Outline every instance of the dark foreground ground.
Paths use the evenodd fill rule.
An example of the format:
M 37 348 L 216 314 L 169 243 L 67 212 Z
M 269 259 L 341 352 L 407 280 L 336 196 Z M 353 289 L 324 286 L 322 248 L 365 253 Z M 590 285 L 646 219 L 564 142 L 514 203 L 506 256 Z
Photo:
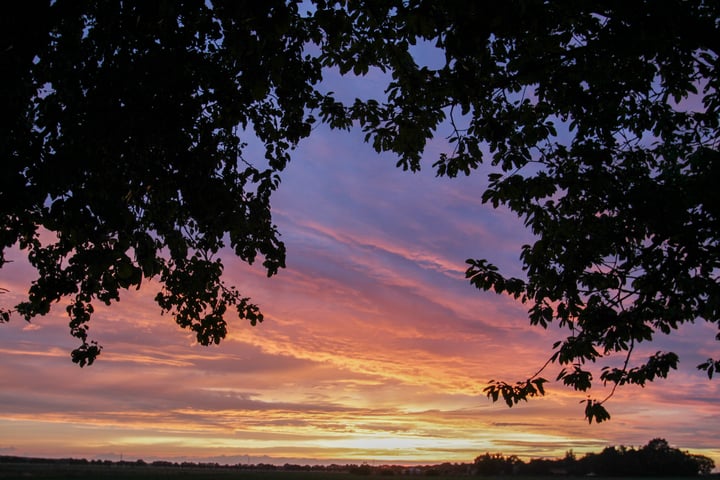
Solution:
M 84 480 L 147 480 L 156 479 L 169 480 L 173 479 L 202 480 L 228 480 L 232 479 L 245 480 L 361 480 L 364 478 L 347 473 L 315 472 L 272 472 L 250 471 L 227 468 L 177 467 L 139 466 L 98 465 L 94 464 L 84 465 L 73 465 L 41 464 L 37 463 L 23 464 L 0 464 L 0 480 L 69 480 L 73 479 Z
M 511 480 L 578 480 L 568 476 L 534 477 L 507 476 L 503 477 L 487 477 L 405 476 L 385 476 L 377 475 L 367 476 L 348 473 L 333 472 L 251 471 L 231 468 L 163 467 L 147 465 L 140 466 L 99 465 L 95 464 L 75 465 L 6 463 L 0 465 L 0 480 L 20 479 L 27 480 L 105 480 L 146 480 L 155 479 L 222 480 L 226 479 L 251 480 L 387 480 L 395 479 L 400 480 L 457 480 L 462 478 Z M 719 474 L 702 477 L 661 477 L 665 479 L 684 480 L 720 480 Z M 602 477 L 580 477 L 584 480 L 609 480 Z M 639 477 L 645 480 L 661 480 L 648 477 Z

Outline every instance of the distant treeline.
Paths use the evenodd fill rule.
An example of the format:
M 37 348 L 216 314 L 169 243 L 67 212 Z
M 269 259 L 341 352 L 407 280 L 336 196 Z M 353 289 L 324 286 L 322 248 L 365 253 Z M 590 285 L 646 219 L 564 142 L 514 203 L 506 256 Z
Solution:
M 581 458 L 576 458 L 572 451 L 567 452 L 565 457 L 557 460 L 541 459 L 533 459 L 526 463 L 515 456 L 508 456 L 487 453 L 476 458 L 474 462 L 475 473 L 479 475 L 536 475 L 609 476 L 690 476 L 710 474 L 715 465 L 713 460 L 705 456 L 692 454 L 670 447 L 666 440 L 658 438 L 652 440 L 645 446 L 638 449 L 623 447 L 608 447 L 599 453 L 589 453 Z
M 148 463 L 141 459 L 130 461 L 91 460 L 66 458 L 60 459 L 32 458 L 13 456 L 0 456 L 0 464 L 5 463 L 73 465 L 96 465 L 134 467 L 144 467 L 230 469 L 258 471 L 317 472 L 329 472 L 348 473 L 365 476 L 369 475 L 392 476 L 398 475 L 421 476 L 469 476 L 473 475 L 488 476 L 510 475 L 527 476 L 619 476 L 646 476 L 659 477 L 708 475 L 715 466 L 713 460 L 705 456 L 692 454 L 670 447 L 666 440 L 657 438 L 640 448 L 608 447 L 599 453 L 589 453 L 578 459 L 571 450 L 561 459 L 533 459 L 525 463 L 516 456 L 506 456 L 487 453 L 476 458 L 473 463 L 444 463 L 433 465 L 416 466 L 352 464 L 310 465 L 287 464 L 282 465 L 241 463 L 230 465 L 211 462 L 181 462 L 155 461 Z

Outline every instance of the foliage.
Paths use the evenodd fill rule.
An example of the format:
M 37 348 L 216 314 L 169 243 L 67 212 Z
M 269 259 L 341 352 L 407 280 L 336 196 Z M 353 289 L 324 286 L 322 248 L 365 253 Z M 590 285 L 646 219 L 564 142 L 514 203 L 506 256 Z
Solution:
M 468 175 L 482 165 L 489 173 L 482 201 L 517 213 L 536 238 L 519 253 L 525 278 L 506 277 L 488 260 L 469 259 L 466 276 L 476 288 L 507 294 L 528 305 L 530 324 L 545 328 L 554 323 L 568 333 L 555 344 L 548 363 L 560 364 L 559 381 L 583 393 L 594 384 L 592 365 L 613 353 L 624 357 L 619 368 L 608 361 L 598 379 L 614 388 L 664 378 L 680 361 L 675 353 L 660 351 L 638 365 L 631 358 L 636 345 L 698 320 L 717 324 L 720 317 L 720 232 L 719 75 L 720 4 L 701 0 L 616 2 L 514 0 L 493 3 L 421 0 L 313 0 L 304 16 L 297 1 L 163 0 L 148 2 L 37 0 L 3 16 L 0 61 L 4 74 L 0 88 L 4 109 L 0 155 L 0 267 L 7 247 L 19 245 L 38 272 L 27 299 L 15 309 L 27 319 L 47 313 L 53 303 L 69 297 L 70 332 L 83 343 L 72 355 L 81 366 L 92 362 L 101 350 L 86 334 L 94 302 L 113 303 L 124 289 L 139 287 L 144 278 L 159 279 L 158 304 L 206 345 L 224 337 L 228 308 L 255 324 L 263 318 L 257 306 L 222 281 L 223 264 L 216 254 L 227 245 L 248 264 L 260 257 L 269 276 L 285 266 L 285 250 L 270 216 L 270 197 L 296 143 L 310 134 L 315 117 L 337 129 L 361 128 L 376 151 L 395 152 L 400 168 L 418 171 L 427 140 L 449 123 L 452 151 L 441 154 L 433 166 L 439 176 Z M 383 97 L 346 104 L 316 89 L 324 68 L 335 68 L 342 74 L 363 75 L 375 67 L 392 74 Z M 488 396 L 511 405 L 544 393 L 542 370 L 516 385 L 494 380 L 486 389 Z M 433 45 L 444 57 L 437 68 L 419 64 L 413 50 L 417 44 Z M 602 400 L 585 399 L 586 419 L 599 422 L 610 418 Z M 265 144 L 265 158 L 246 160 L 242 150 L 248 137 Z M 711 358 L 700 366 L 711 378 L 720 361 Z
M 227 245 L 248 264 L 260 257 L 269 276 L 285 266 L 285 249 L 270 215 L 270 196 L 280 183 L 278 175 L 289 159 L 289 149 L 309 134 L 313 120 L 308 113 L 320 100 L 312 85 L 320 79 L 319 63 L 302 54 L 309 37 L 294 1 L 177 1 L 137 2 L 60 0 L 27 2 L 3 15 L 2 72 L 2 100 L 10 111 L 3 114 L 3 140 L 0 146 L 0 267 L 5 261 L 5 248 L 18 244 L 38 273 L 26 300 L 15 308 L 26 319 L 47 313 L 53 303 L 69 297 L 70 332 L 83 343 L 71 353 L 74 363 L 91 364 L 102 348 L 88 339 L 88 324 L 96 301 L 108 304 L 119 300 L 121 290 L 139 287 L 144 278 L 158 278 L 163 289 L 155 297 L 163 312 L 171 312 L 181 326 L 191 329 L 201 344 L 218 343 L 225 335 L 228 309 L 254 324 L 264 319 L 257 306 L 222 281 L 223 264 L 216 254 Z M 249 162 L 243 155 L 243 136 L 264 143 L 266 157 Z
M 495 454 L 485 453 L 484 455 L 476 457 L 474 464 L 477 474 L 486 476 L 493 475 L 507 475 L 515 473 L 516 466 L 522 463 L 520 459 L 516 456 L 512 456 L 506 457 L 501 454 Z
M 591 471 L 600 475 L 617 476 L 636 476 L 640 475 L 661 476 L 684 476 L 709 474 L 714 467 L 714 462 L 710 458 L 699 455 L 692 455 L 669 446 L 666 440 L 657 438 L 652 440 L 645 446 L 639 449 L 620 447 L 607 447 L 599 454 L 590 454 L 580 460 L 580 470 L 586 472 Z
M 393 74 L 384 100 L 355 103 L 345 113 L 360 124 L 377 151 L 395 151 L 402 169 L 418 170 L 426 141 L 448 121 L 453 152 L 441 154 L 434 165 L 439 176 L 468 175 L 482 164 L 489 175 L 482 201 L 515 212 L 535 236 L 534 243 L 523 246 L 520 255 L 525 278 L 506 277 L 488 260 L 469 258 L 466 276 L 475 287 L 511 296 L 528 305 L 530 324 L 545 328 L 553 323 L 569 333 L 555 344 L 549 362 L 561 365 L 557 380 L 581 392 L 589 391 L 594 381 L 592 365 L 613 353 L 624 356 L 621 367 L 609 359 L 598 379 L 611 386 L 640 385 L 666 376 L 680 361 L 675 353 L 659 351 L 640 364 L 630 361 L 637 344 L 652 341 L 658 333 L 669 334 L 684 323 L 702 321 L 718 324 L 720 317 L 720 196 L 716 187 L 720 176 L 719 132 L 720 3 L 699 1 L 575 2 L 519 0 L 494 3 L 396 1 L 380 2 L 328 2 L 341 9 L 332 14 L 353 26 L 347 31 L 328 30 L 324 47 L 326 63 L 361 74 L 374 65 Z M 516 384 L 493 380 L 485 390 L 494 401 L 502 397 L 509 406 L 543 393 L 541 371 Z M 419 43 L 433 45 L 445 56 L 442 66 L 432 68 L 417 63 L 410 48 Z M 600 422 L 610 418 L 601 400 L 584 400 L 587 420 Z M 720 364 L 711 358 L 700 366 L 711 377 Z
M 691 454 L 669 446 L 666 440 L 658 438 L 652 440 L 645 446 L 638 449 L 614 446 L 605 448 L 601 453 L 589 453 L 578 459 L 570 450 L 563 459 L 533 459 L 526 463 L 514 456 L 506 457 L 500 454 L 486 454 L 475 459 L 476 474 L 487 476 L 513 473 L 520 475 L 554 475 L 558 474 L 580 476 L 597 475 L 615 477 L 628 477 L 637 476 L 654 477 L 707 475 L 714 469 L 714 460 L 701 455 Z

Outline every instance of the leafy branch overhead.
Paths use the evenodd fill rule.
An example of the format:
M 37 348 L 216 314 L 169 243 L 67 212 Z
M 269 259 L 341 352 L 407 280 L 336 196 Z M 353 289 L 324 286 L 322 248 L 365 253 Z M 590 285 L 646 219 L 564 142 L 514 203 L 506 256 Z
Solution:
M 534 243 L 524 246 L 519 254 L 525 278 L 508 277 L 486 259 L 468 259 L 467 279 L 479 289 L 510 295 L 528 306 L 530 324 L 544 328 L 553 324 L 569 333 L 554 345 L 547 365 L 528 380 L 512 384 L 493 380 L 484 391 L 495 401 L 502 397 L 509 406 L 543 393 L 541 373 L 550 362 L 561 365 L 557 380 L 583 393 L 594 385 L 592 365 L 614 355 L 621 355 L 622 368 L 611 360 L 601 371 L 600 381 L 612 387 L 608 398 L 583 400 L 587 420 L 604 421 L 610 417 L 603 404 L 623 384 L 641 385 L 667 375 L 680 361 L 675 353 L 658 351 L 638 365 L 631 356 L 638 344 L 653 341 L 658 333 L 670 334 L 683 324 L 703 321 L 720 326 L 720 196 L 716 187 L 720 179 L 719 128 L 720 5 L 708 2 L 642 2 L 609 4 L 520 0 L 493 4 L 420 1 L 349 4 L 343 12 L 357 24 L 350 32 L 330 32 L 323 48 L 334 64 L 363 71 L 374 65 L 393 74 L 383 102 L 348 107 L 378 151 L 396 152 L 401 168 L 418 170 L 427 139 L 449 123 L 452 152 L 441 154 L 434 164 L 438 176 L 468 175 L 481 166 L 489 172 L 483 202 L 515 212 L 535 237 Z M 444 64 L 435 68 L 418 65 L 409 48 L 420 43 L 434 45 L 444 56 Z M 697 367 L 712 375 L 719 361 L 711 359 Z
M 638 365 L 632 355 L 635 348 L 692 321 L 720 325 L 720 198 L 719 109 L 720 5 L 716 2 L 570 2 L 523 0 L 490 3 L 417 0 L 211 1 L 99 2 L 35 0 L 2 17 L 0 55 L 2 76 L 3 140 L 0 144 L 0 267 L 7 249 L 18 245 L 38 272 L 25 303 L 0 311 L 5 322 L 13 309 L 27 319 L 48 313 L 53 303 L 67 298 L 71 333 L 82 342 L 72 359 L 81 365 L 92 363 L 101 350 L 87 335 L 94 302 L 118 302 L 122 290 L 139 287 L 144 279 L 159 279 L 158 305 L 207 345 L 225 337 L 229 310 L 254 323 L 264 319 L 256 304 L 223 281 L 219 251 L 229 249 L 248 264 L 260 259 L 269 276 L 285 266 L 285 249 L 271 216 L 271 199 L 292 151 L 318 120 L 338 129 L 360 128 L 376 151 L 393 152 L 401 169 L 419 170 L 429 138 L 445 133 L 452 148 L 433 161 L 439 176 L 468 175 L 481 168 L 488 176 L 482 202 L 517 213 L 535 238 L 519 252 L 524 278 L 509 277 L 486 259 L 468 259 L 467 278 L 476 288 L 509 295 L 527 305 L 530 324 L 544 328 L 554 325 L 566 331 L 539 372 L 519 383 L 491 382 L 485 393 L 510 405 L 544 393 L 542 371 L 553 362 L 561 369 L 556 380 L 584 393 L 596 382 L 590 367 L 616 354 L 621 360 L 600 367 L 599 381 L 610 386 L 639 385 L 667 375 L 680 361 L 673 352 L 657 352 Z M 392 78 L 379 98 L 343 103 L 321 88 L 324 71 L 359 76 L 379 68 Z M 587 398 L 585 415 L 591 422 L 610 418 L 601 401 Z M 423 66 L 415 53 L 421 44 L 442 54 L 440 65 Z M 259 141 L 266 149 L 261 158 L 246 158 L 248 141 Z M 699 366 L 712 379 L 720 361 L 711 357 Z
M 226 316 L 231 309 L 254 324 L 264 318 L 256 306 L 222 281 L 223 265 L 216 254 L 226 247 L 250 264 L 260 257 L 269 276 L 285 266 L 285 248 L 271 219 L 270 199 L 294 145 L 309 134 L 313 120 L 307 112 L 317 107 L 321 97 L 312 86 L 321 79 L 319 61 L 303 55 L 310 36 L 294 2 L 110 2 L 24 2 L 19 9 L 3 17 L 2 71 L 14 73 L 2 79 L 3 104 L 10 107 L 4 114 L 0 190 L 2 265 L 6 248 L 18 244 L 38 272 L 27 300 L 14 308 L 27 319 L 47 313 L 53 303 L 68 297 L 71 334 L 81 341 L 72 358 L 82 366 L 93 362 L 101 348 L 87 337 L 94 302 L 111 303 L 120 300 L 120 290 L 139 287 L 144 278 L 158 278 L 163 289 L 155 298 L 163 311 L 171 312 L 181 326 L 192 329 L 201 344 L 217 343 L 226 335 Z M 244 135 L 264 144 L 264 158 L 245 159 Z M 41 232 L 53 232 L 57 240 L 41 243 Z

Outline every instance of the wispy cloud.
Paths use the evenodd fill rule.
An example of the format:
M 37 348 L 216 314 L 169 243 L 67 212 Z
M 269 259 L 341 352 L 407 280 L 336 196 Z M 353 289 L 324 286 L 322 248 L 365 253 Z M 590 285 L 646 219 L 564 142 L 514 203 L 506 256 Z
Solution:
M 261 269 L 226 257 L 226 278 L 262 306 L 267 321 L 256 327 L 233 319 L 228 338 L 220 346 L 200 347 L 152 302 L 156 285 L 148 281 L 140 291 L 126 292 L 119 304 L 98 308 L 89 333 L 106 347 L 95 366 L 79 369 L 68 360 L 76 341 L 69 336 L 62 304 L 29 325 L 17 318 L 2 327 L 0 450 L 26 455 L 106 457 L 123 453 L 126 458 L 221 458 L 238 461 L 382 460 L 403 462 L 468 461 L 485 452 L 516 453 L 524 458 L 596 451 L 608 444 L 640 445 L 659 435 L 683 449 L 697 449 L 720 460 L 715 422 L 720 394 L 717 382 L 709 383 L 693 366 L 717 350 L 711 329 L 698 324 L 647 348 L 675 349 L 681 356 L 681 368 L 667 380 L 641 388 L 620 389 L 609 405 L 613 420 L 590 427 L 582 417 L 578 394 L 553 383 L 546 397 L 511 408 L 490 402 L 481 391 L 488 379 L 520 380 L 535 372 L 547 359 L 551 344 L 561 332 L 529 328 L 525 307 L 506 297 L 476 290 L 463 279 L 466 257 L 486 257 L 520 276 L 517 260 L 520 246 L 531 239 L 515 216 L 485 207 L 478 197 L 485 179 L 481 176 L 450 180 L 434 178 L 430 171 L 414 175 L 394 169 L 394 159 L 377 155 L 356 136 L 319 131 L 312 142 L 302 147 L 284 177 L 275 204 L 275 219 L 289 248 L 288 268 L 269 280 Z M 1 301 L 22 297 L 32 272 L 18 260 L 1 271 L 0 286 L 11 290 Z M 608 392 L 600 387 L 592 394 L 601 397 Z M 443 148 L 439 140 L 429 150 Z

